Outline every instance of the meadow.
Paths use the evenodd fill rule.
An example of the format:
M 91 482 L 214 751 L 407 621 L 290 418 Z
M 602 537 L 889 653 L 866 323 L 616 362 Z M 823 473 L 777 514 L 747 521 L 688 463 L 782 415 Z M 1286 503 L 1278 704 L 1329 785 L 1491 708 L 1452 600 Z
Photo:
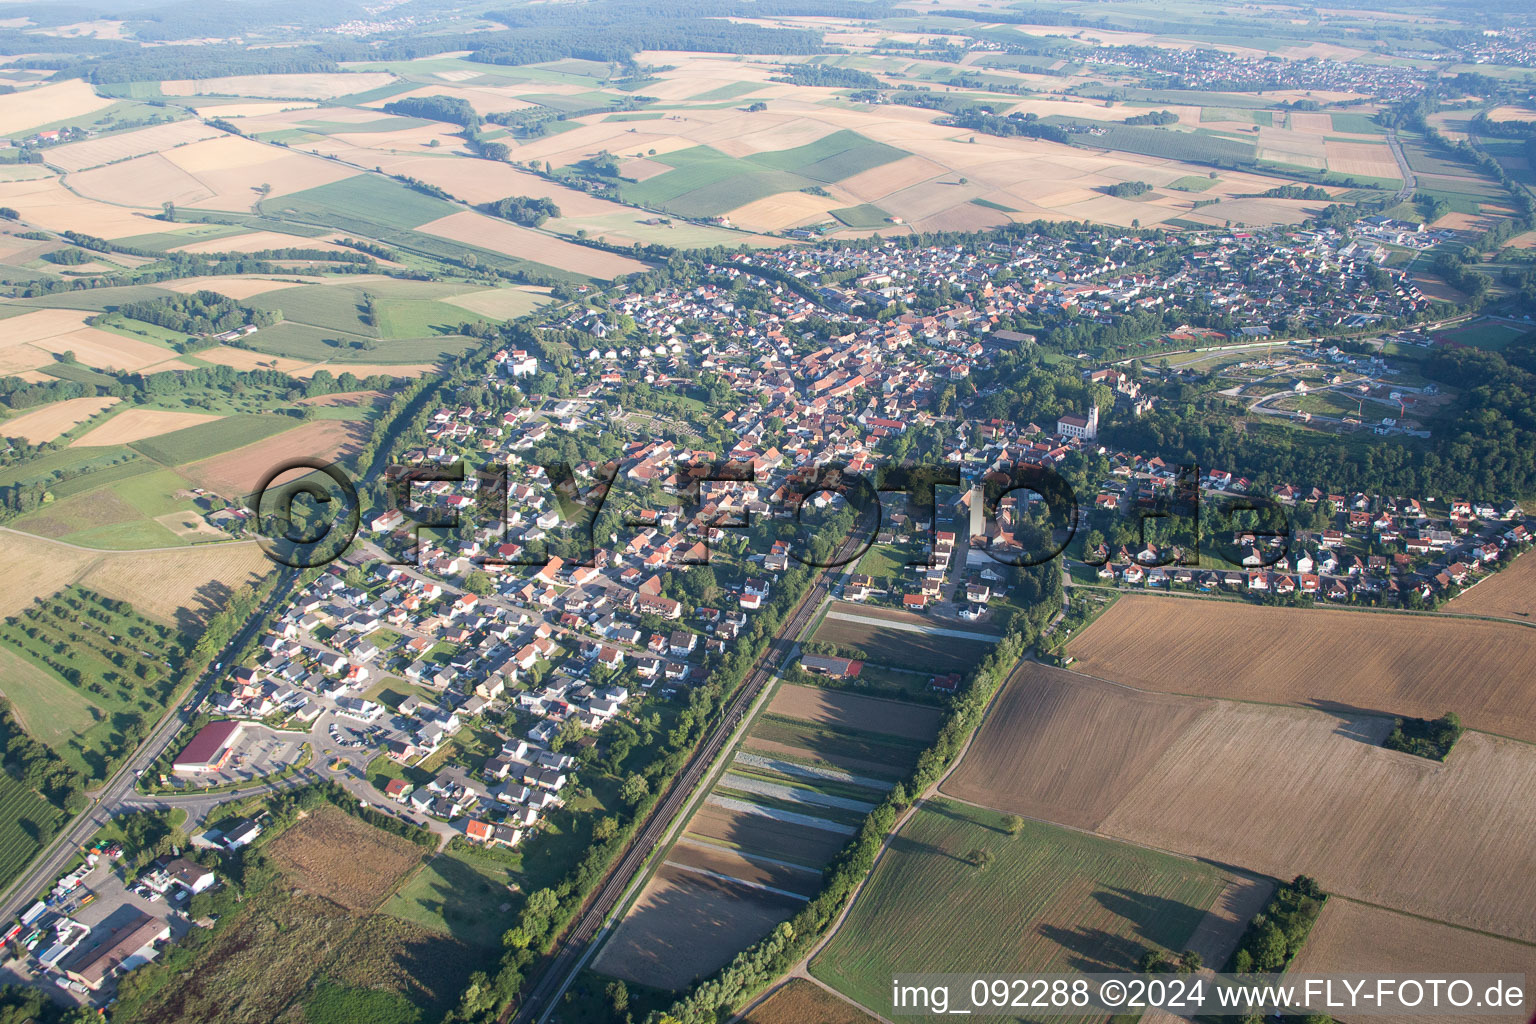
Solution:
M 106 779 L 119 758 L 130 751 L 145 728 L 162 714 L 176 687 L 175 665 L 180 659 L 180 640 L 173 629 L 135 614 L 129 606 L 78 587 L 70 587 L 0 623 L 0 634 L 11 657 L 30 666 L 6 680 L 6 693 L 25 729 L 91 780 Z

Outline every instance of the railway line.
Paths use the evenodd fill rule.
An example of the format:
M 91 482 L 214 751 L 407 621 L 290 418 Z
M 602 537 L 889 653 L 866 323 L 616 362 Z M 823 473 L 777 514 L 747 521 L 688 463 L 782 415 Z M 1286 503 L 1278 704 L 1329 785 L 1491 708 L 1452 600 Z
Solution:
M 543 1024 L 586 962 L 593 943 L 673 824 L 754 702 L 792 650 L 800 633 L 808 626 L 829 590 L 829 575 L 823 572 L 771 641 L 756 665 L 732 698 L 715 727 L 681 772 L 676 775 L 664 796 L 602 884 L 585 905 L 520 1005 L 501 1016 L 502 1024 Z M 852 537 L 846 547 L 856 542 Z

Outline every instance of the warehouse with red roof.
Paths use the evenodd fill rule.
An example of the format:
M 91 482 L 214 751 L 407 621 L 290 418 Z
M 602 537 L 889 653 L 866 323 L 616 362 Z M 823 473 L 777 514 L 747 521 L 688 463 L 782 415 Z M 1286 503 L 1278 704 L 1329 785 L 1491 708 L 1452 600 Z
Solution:
M 225 766 L 243 731 L 243 723 L 235 721 L 221 721 L 208 724 L 197 733 L 173 763 L 173 771 L 179 774 L 196 774 L 220 771 Z

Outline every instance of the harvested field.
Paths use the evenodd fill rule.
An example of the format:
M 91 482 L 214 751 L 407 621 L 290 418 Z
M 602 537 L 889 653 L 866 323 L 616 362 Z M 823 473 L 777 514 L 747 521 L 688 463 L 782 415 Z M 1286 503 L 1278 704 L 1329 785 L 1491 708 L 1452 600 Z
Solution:
M 222 495 L 234 497 L 247 495 L 276 466 L 287 460 L 298 457 L 313 457 L 331 461 L 344 458 L 358 451 L 368 434 L 366 426 L 354 421 L 330 420 L 312 422 L 237 449 L 180 468 L 182 474 L 195 483 Z
M 161 222 L 149 219 L 148 211 L 137 211 L 101 203 L 63 188 L 56 176 L 28 180 L 13 180 L 0 182 L 0 202 L 17 210 L 26 221 L 54 231 L 73 230 L 111 239 L 141 234 L 154 230 Z
M 4 542 L 7 586 L 0 590 L 0 617 L 10 616 L 32 604 L 35 599 L 48 597 L 79 579 L 91 564 L 101 557 L 94 553 L 58 544 L 27 534 L 7 529 L 4 533 Z
M 942 785 L 943 792 L 968 802 L 1086 829 L 1096 829 L 1175 741 L 1210 706 L 1207 702 L 1138 691 L 1028 661 L 1020 662 L 956 771 Z
M 1388 145 L 1329 141 L 1325 142 L 1328 170 L 1340 174 L 1392 179 L 1400 178 L 1400 171 Z
M 510 256 L 602 279 L 609 279 L 622 275 L 647 270 L 647 265 L 631 258 L 581 246 L 505 221 L 470 211 L 462 211 L 422 225 L 417 230 L 449 240 L 478 246 Z
M 1523 973 L 1536 978 L 1536 948 L 1334 897 L 1326 905 L 1290 969 L 1295 973 L 1440 976 L 1455 973 Z M 1510 1024 L 1509 1014 L 1456 1017 L 1471 1024 Z M 1373 1017 L 1369 1020 L 1395 1024 L 1423 1021 L 1423 1017 Z
M 743 1024 L 876 1024 L 876 1019 L 854 1005 L 817 984 L 804 978 L 791 978 L 743 1018 Z
M 4 336 L 0 343 L 0 372 L 48 365 L 67 352 L 74 351 L 77 361 L 97 368 L 135 370 L 174 359 L 175 353 L 140 341 L 86 326 L 84 321 L 95 314 L 88 310 L 60 309 L 41 309 L 6 319 Z
M 1453 613 L 1527 619 L 1536 614 L 1536 558 L 1521 556 L 1509 567 L 1483 580 L 1442 607 L 1444 611 Z
M 1391 720 L 1327 714 L 1309 710 L 1222 702 L 1192 724 L 1098 828 L 1104 834 L 1287 878 L 1305 872 L 1330 892 L 1415 914 L 1528 941 L 1536 941 L 1536 921 L 1525 911 L 1536 899 L 1536 746 L 1471 732 L 1463 736 L 1444 765 L 1380 747 Z
M 200 121 L 188 119 L 51 148 L 47 154 L 47 162 L 68 172 L 114 163 L 145 154 L 162 152 L 183 145 L 224 135 Z
M 321 806 L 266 847 L 268 854 L 295 886 L 354 911 L 368 911 L 378 906 L 395 888 L 406 872 L 421 862 L 422 849 L 406 839 L 386 833 L 332 806 Z
M 112 105 L 115 100 L 97 95 L 86 82 L 78 79 L 70 79 L 65 81 L 0 95 L 0 135 L 15 135 L 28 129 L 85 115 Z
M 825 864 L 847 844 L 848 836 L 836 832 L 784 823 L 765 816 L 738 811 L 707 803 L 702 805 L 687 825 L 689 832 L 697 836 L 782 859 L 809 864 Z
M 219 415 L 148 409 L 129 409 L 109 419 L 72 442 L 71 447 L 107 446 L 125 444 L 177 430 L 220 419 Z M 97 399 L 76 401 L 102 401 Z M 108 404 L 116 400 L 108 400 Z
M 1132 970 L 1148 945 L 1183 950 L 1233 877 L 1212 866 L 1035 822 L 1026 822 L 1017 835 L 1008 834 L 1000 814 L 944 800 L 924 802 L 894 837 L 837 932 L 810 964 L 814 976 L 867 1006 L 888 1005 L 891 976 L 918 964 L 930 972 L 1080 972 Z M 990 865 L 980 870 L 970 858 L 979 849 L 991 855 Z
M 547 290 L 527 288 L 495 288 L 470 292 L 446 298 L 441 301 L 479 315 L 499 319 L 510 319 L 525 315 L 549 301 Z
M 1068 646 L 1081 672 L 1151 690 L 1257 701 L 1322 706 L 1337 704 L 1399 715 L 1434 718 L 1452 709 L 1472 728 L 1536 742 L 1536 717 L 1529 712 L 1536 675 L 1536 649 L 1521 626 L 1420 615 L 1319 609 L 1265 608 L 1246 604 L 1127 595 Z
M 234 236 L 191 241 L 187 244 L 173 247 L 172 252 L 205 253 L 228 252 L 251 253 L 274 249 L 293 248 L 315 249 L 333 252 L 345 252 L 350 251 L 345 247 L 319 239 L 304 238 L 272 231 L 257 231 Z M 230 296 L 236 298 L 242 298 L 292 286 L 292 282 L 284 282 L 247 278 L 239 282 L 248 288 L 257 283 L 267 286 L 256 290 L 249 290 L 245 296 Z
M 283 99 L 287 98 L 328 99 L 373 89 L 395 82 L 395 76 L 381 72 L 363 73 L 317 73 L 245 75 L 216 78 L 164 81 L 160 88 L 166 96 L 225 95 Z
M 918 740 L 929 740 L 937 733 L 940 717 L 938 709 L 823 688 L 785 683 L 780 685 L 767 709 L 770 713 L 836 727 L 897 736 Z
M 33 444 L 40 444 L 51 441 L 120 401 L 118 398 L 85 397 L 53 403 L 7 420 L 0 421 L 0 436 L 22 438 Z
M 275 568 L 255 542 L 209 544 L 173 551 L 93 555 L 40 540 L 52 550 L 51 558 L 66 564 L 77 554 L 94 563 L 78 579 L 82 585 L 108 596 L 131 602 L 139 614 L 175 624 L 183 630 L 195 630 L 226 605 L 229 593 L 240 586 L 254 583 Z M 7 537 L 8 555 L 16 537 Z
M 802 905 L 800 901 L 663 864 L 593 962 L 595 971 L 655 987 L 679 990 L 728 963 L 737 951 L 764 937 Z
M 194 277 L 164 284 L 168 290 L 186 294 L 202 290 L 211 290 L 237 301 L 274 291 L 298 286 L 292 281 L 283 281 L 260 277 L 249 277 L 233 275 Z M 297 245 L 307 248 L 314 244 L 306 240 L 301 241 L 290 236 L 283 236 L 286 240 L 278 247 L 291 247 Z M 237 251 L 227 241 L 224 247 L 215 247 L 215 251 Z M 198 353 L 200 358 L 206 358 L 206 353 Z
M 197 353 L 200 360 L 221 365 L 226 365 L 241 370 L 272 369 L 291 374 L 313 364 L 304 360 L 278 356 L 249 350 L 222 346 Z

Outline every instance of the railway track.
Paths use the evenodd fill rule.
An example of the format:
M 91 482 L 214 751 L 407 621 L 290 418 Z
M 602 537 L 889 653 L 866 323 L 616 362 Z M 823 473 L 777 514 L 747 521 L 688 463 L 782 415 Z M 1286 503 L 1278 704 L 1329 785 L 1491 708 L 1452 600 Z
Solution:
M 597 891 L 590 898 L 521 1004 L 501 1016 L 501 1024 L 543 1024 L 586 961 L 591 944 L 624 897 L 630 885 L 652 855 L 752 705 L 792 649 L 798 637 L 811 620 L 828 591 L 827 576 L 822 574 L 769 644 L 750 674 L 734 695 L 719 722 L 682 771 L 675 776 L 666 793 Z

